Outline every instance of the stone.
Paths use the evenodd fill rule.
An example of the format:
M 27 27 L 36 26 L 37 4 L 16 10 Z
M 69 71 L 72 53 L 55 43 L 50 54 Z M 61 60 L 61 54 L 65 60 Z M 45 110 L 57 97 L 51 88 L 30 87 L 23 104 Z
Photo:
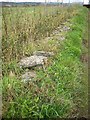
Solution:
M 29 57 L 26 57 L 20 60 L 19 64 L 20 68 L 30 68 L 38 66 L 42 66 L 46 63 L 44 62 L 47 62 L 47 58 L 48 57 L 42 56 L 33 55 Z
M 21 77 L 22 81 L 24 82 L 28 82 L 36 78 L 36 72 L 34 71 L 27 71 L 29 72 L 25 72 Z
M 34 55 L 47 57 L 51 57 L 55 54 L 53 52 L 49 52 L 41 51 L 36 51 L 32 54 Z
M 61 29 L 63 29 L 63 31 L 67 31 L 71 29 L 69 28 L 71 27 L 65 26 Z

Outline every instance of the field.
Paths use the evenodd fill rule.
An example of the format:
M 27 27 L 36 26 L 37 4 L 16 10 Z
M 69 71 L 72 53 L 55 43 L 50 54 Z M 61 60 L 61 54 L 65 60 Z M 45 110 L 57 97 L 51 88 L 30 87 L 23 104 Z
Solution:
M 46 36 L 50 36 L 49 35 L 52 31 L 53 30 L 57 27 L 58 27 L 60 23 L 70 16 L 71 15 L 67 13 L 73 8 L 64 7 L 62 11 L 62 8 L 60 7 L 55 7 L 57 6 L 51 7 L 47 7 L 45 11 L 45 7 L 41 7 L 43 6 L 39 7 L 35 7 L 37 8 L 31 7 L 32 8 L 27 7 L 15 8 L 3 8 L 3 39 L 4 39 L 2 44 L 7 44 L 8 47 L 9 45 L 9 49 L 6 49 L 2 48 L 4 53 L 3 54 L 7 56 L 4 59 L 4 60 L 9 61 L 14 58 L 19 59 L 19 57 L 24 56 L 24 54 L 30 54 L 32 51 L 32 47 L 37 46 L 34 44 L 40 43 L 35 40 L 39 40 Z M 6 39 L 9 39 L 7 40 L 11 41 L 8 43 Z M 29 47 L 28 49 L 28 44 L 30 44 Z M 34 41 L 35 41 L 35 43 L 31 42 Z M 2 46 L 6 47 L 5 45 Z M 11 42 L 11 46 L 10 43 L 10 42 Z M 13 51 L 14 53 L 11 52 Z M 17 45 L 18 43 L 18 47 Z M 73 11 L 72 12 L 73 14 Z
M 88 86 L 87 61 L 88 47 L 87 49 L 88 39 L 87 28 L 87 16 L 88 10 L 79 5 L 72 5 L 70 6 L 43 6 L 21 7 L 3 7 L 2 10 L 3 14 L 2 15 L 2 58 L 3 62 L 2 67 L 2 75 L 3 85 L 2 90 L 3 96 L 2 101 L 3 99 L 3 117 L 6 118 L 37 118 L 35 119 L 42 118 L 55 118 L 59 117 L 62 118 L 83 117 L 87 117 L 88 109 Z M 54 56 L 50 57 L 47 62 L 44 69 L 40 67 L 37 67 L 29 69 L 27 67 L 26 72 L 31 71 L 36 72 L 36 78 L 32 80 L 27 83 L 22 82 L 21 76 L 26 70 L 19 67 L 18 62 L 24 57 L 28 57 L 32 55 L 36 51 L 53 52 Z M 85 36 L 82 35 L 85 34 Z

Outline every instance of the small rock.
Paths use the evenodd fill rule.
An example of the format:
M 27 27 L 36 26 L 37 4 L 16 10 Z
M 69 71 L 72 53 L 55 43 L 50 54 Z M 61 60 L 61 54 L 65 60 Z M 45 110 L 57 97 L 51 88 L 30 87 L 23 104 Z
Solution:
M 35 71 L 31 71 L 24 73 L 21 77 L 21 78 L 23 82 L 28 82 L 36 78 L 36 74 Z
M 38 51 L 36 51 L 32 54 L 34 55 L 41 56 L 50 57 L 54 55 L 54 53 L 52 52 Z
M 21 59 L 20 63 L 19 61 L 19 66 L 22 68 L 31 68 L 37 66 L 43 66 L 46 61 L 47 63 L 47 57 L 43 56 L 40 56 L 35 55 Z
M 63 29 L 63 31 L 67 31 L 70 30 L 70 27 L 65 26 L 61 29 Z

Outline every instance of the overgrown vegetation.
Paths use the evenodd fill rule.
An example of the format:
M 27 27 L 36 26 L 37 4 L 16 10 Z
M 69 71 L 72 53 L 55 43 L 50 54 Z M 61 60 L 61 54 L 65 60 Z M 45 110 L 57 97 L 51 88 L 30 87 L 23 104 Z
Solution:
M 26 55 L 30 55 L 34 50 L 40 49 L 41 44 L 40 42 L 42 39 L 43 38 L 50 35 L 50 33 L 64 21 L 68 18 L 69 18 L 75 14 L 75 9 L 73 6 L 69 7 L 63 7 L 63 10 L 61 7 L 55 6 L 43 7 L 45 6 L 39 6 L 35 7 L 19 7 L 21 8 L 16 7 L 12 7 L 8 8 L 8 7 L 2 9 L 3 13 L 2 17 L 3 19 L 3 24 L 2 44 L 3 62 L 9 62 L 16 59 L 17 61 L 21 59 L 20 58 Z M 67 13 L 71 10 L 70 14 Z M 38 47 L 39 45 L 39 49 Z
M 10 118 L 46 118 L 54 118 L 61 117 L 59 118 L 75 117 L 82 116 L 86 112 L 87 106 L 87 74 L 85 70 L 86 70 L 86 64 L 82 63 L 80 57 L 81 59 L 82 52 L 84 48 L 82 46 L 83 35 L 86 24 L 86 19 L 87 9 L 83 8 L 84 7 L 80 7 L 74 12 L 78 13 L 69 21 L 74 25 L 72 25 L 72 29 L 71 31 L 67 33 L 66 39 L 65 41 L 61 43 L 62 42 L 57 43 L 59 44 L 57 49 L 58 52 L 52 61 L 51 66 L 47 67 L 46 71 L 43 72 L 42 70 L 37 71 L 37 79 L 32 81 L 28 84 L 25 84 L 16 78 L 16 76 L 10 77 L 9 76 L 5 74 L 3 78 L 3 117 Z M 12 68 L 18 77 L 18 75 L 17 74 L 21 72 L 15 64 L 17 63 L 10 63 L 6 70 L 11 70 Z M 57 17 L 58 18 L 59 14 Z M 55 23 L 55 18 L 54 21 Z M 16 51 L 15 54 L 17 53 Z M 5 72 L 5 67 L 4 70 Z

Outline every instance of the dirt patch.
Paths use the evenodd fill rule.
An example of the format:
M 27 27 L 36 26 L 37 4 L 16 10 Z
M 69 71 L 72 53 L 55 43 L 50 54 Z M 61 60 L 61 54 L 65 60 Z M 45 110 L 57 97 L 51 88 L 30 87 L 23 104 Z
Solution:
M 83 39 L 83 43 L 82 43 L 87 49 L 88 47 L 88 40 L 87 39 Z
M 88 53 L 84 53 L 80 56 L 82 57 L 80 58 L 82 62 L 87 63 L 88 63 Z

